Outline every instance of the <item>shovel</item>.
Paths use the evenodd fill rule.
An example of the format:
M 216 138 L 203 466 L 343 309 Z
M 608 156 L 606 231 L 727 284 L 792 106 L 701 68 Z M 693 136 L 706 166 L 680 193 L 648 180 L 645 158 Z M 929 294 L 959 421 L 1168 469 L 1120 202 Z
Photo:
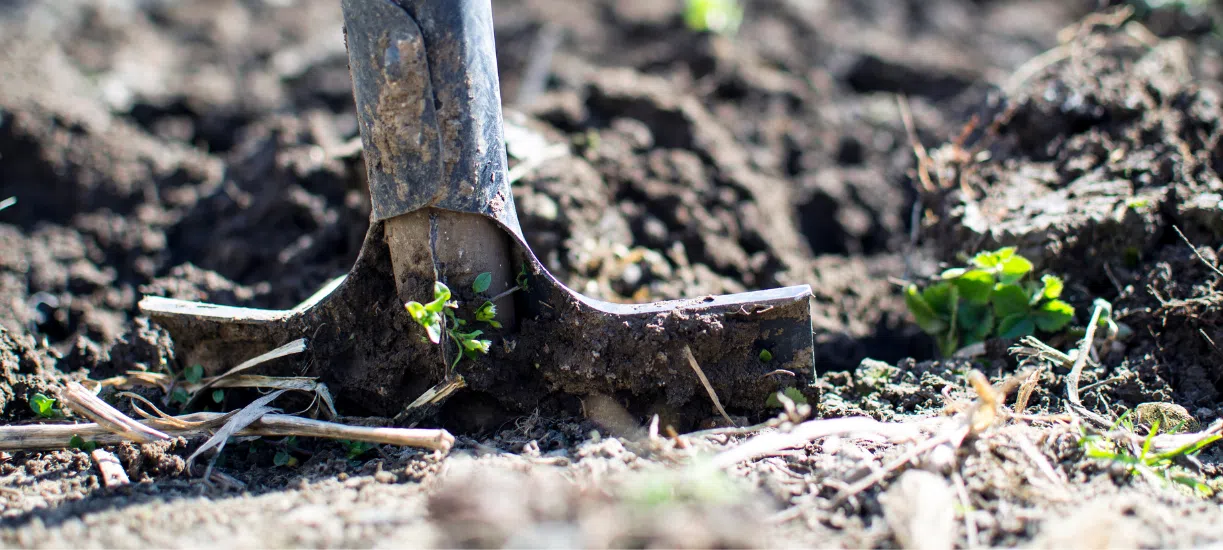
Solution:
M 521 232 L 507 176 L 490 0 L 342 0 L 346 37 L 372 206 L 371 224 L 353 269 L 292 310 L 258 310 L 152 297 L 142 299 L 139 308 L 172 335 L 180 362 L 204 365 L 211 374 L 297 338 L 309 339 L 308 361 L 292 373 L 320 376 L 344 404 L 374 414 L 403 418 L 406 413 L 455 393 L 465 409 L 482 403 L 510 411 L 581 409 L 587 396 L 607 396 L 635 416 L 661 412 L 677 425 L 691 425 L 727 408 L 756 417 L 772 393 L 793 385 L 807 392 L 814 361 L 809 285 L 735 294 L 631 305 L 599 301 L 566 288 L 543 267 Z M 451 291 L 449 325 L 431 331 L 405 311 L 405 303 L 428 304 L 439 288 L 439 282 Z M 490 345 L 484 350 L 464 349 L 461 342 L 445 337 L 457 322 Z

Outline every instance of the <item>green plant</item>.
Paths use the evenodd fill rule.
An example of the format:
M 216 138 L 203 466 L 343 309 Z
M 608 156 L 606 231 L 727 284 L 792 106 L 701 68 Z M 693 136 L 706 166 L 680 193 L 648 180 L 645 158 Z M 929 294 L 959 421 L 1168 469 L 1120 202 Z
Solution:
M 781 393 L 796 404 L 801 405 L 807 404 L 807 400 L 798 388 L 794 387 L 786 387 Z M 782 408 L 783 404 L 776 393 L 772 393 L 766 401 L 766 406 L 772 408 Z
M 212 392 L 211 396 L 214 403 L 221 403 L 224 399 L 224 391 L 220 389 L 217 389 Z
M 411 301 L 404 305 L 411 317 L 426 330 L 428 340 L 435 344 L 440 344 L 443 332 L 454 342 L 458 349 L 450 368 L 455 367 L 464 356 L 474 361 L 479 354 L 488 354 L 492 341 L 478 338 L 484 333 L 480 330 L 465 332 L 462 329 L 468 322 L 457 317 L 454 312 L 459 306 L 457 302 L 449 300 L 452 295 L 450 290 L 444 283 L 434 282 L 434 300 L 426 304 Z M 495 307 L 491 302 L 487 302 L 477 310 L 476 317 L 496 328 L 500 324 L 493 324 L 492 317 L 495 313 Z M 477 279 L 473 291 L 481 282 L 481 278 L 486 274 L 481 274 Z M 487 283 L 491 281 L 491 273 L 484 287 L 487 291 Z
M 1194 456 L 1209 445 L 1219 440 L 1222 436 L 1215 434 L 1207 435 L 1171 450 L 1162 452 L 1152 452 L 1152 445 L 1161 428 L 1157 419 L 1152 424 L 1140 447 L 1099 434 L 1084 434 L 1080 439 L 1080 444 L 1084 449 L 1086 456 L 1119 464 L 1133 475 L 1138 475 L 1151 480 L 1162 482 L 1171 482 L 1189 488 L 1197 494 L 1208 497 L 1213 495 L 1213 490 L 1195 473 L 1176 463 L 1176 458 Z M 1123 427 L 1125 433 L 1133 433 L 1133 424 L 1127 411 L 1114 426 L 1114 431 L 1118 425 Z
M 344 440 L 341 442 L 344 446 L 346 455 L 349 460 L 354 460 L 372 449 L 376 446 L 371 443 L 363 441 L 356 441 Z
M 70 438 L 69 447 L 78 449 L 88 453 L 98 448 L 98 444 L 94 441 L 87 441 L 78 435 L 74 435 Z
M 921 329 L 936 338 L 942 354 L 947 357 L 962 347 L 983 341 L 989 337 L 1018 338 L 1034 334 L 1038 330 L 1051 334 L 1062 329 L 1074 318 L 1074 307 L 1060 299 L 1064 286 L 1062 279 L 1052 275 L 1043 275 L 1038 282 L 1031 278 L 1033 264 L 1009 246 L 995 251 L 979 253 L 971 259 L 967 267 L 948 269 L 938 276 L 935 281 L 922 290 L 915 284 L 908 284 L 904 291 L 906 304 Z
M 204 373 L 203 365 L 195 364 L 184 370 L 183 375 L 185 381 L 192 384 L 198 383 L 202 380 Z
M 715 33 L 727 35 L 735 33 L 742 21 L 743 10 L 738 0 L 686 0 L 684 12 L 684 20 L 687 27 L 691 30 L 699 32 L 710 31 Z
M 774 357 L 771 351 L 767 349 L 762 349 L 758 355 L 759 360 L 766 363 L 771 361 Z
M 50 419 L 55 418 L 61 414 L 54 406 L 57 400 L 41 393 L 35 393 L 28 400 L 32 411 L 41 418 L 46 419 Z

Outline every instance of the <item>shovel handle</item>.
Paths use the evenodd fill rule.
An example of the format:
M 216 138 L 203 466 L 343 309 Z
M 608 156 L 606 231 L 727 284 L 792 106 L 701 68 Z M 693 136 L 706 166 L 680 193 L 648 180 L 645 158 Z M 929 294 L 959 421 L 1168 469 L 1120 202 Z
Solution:
M 490 0 L 342 0 L 346 37 L 360 129 L 364 145 L 374 220 L 385 220 L 427 207 L 491 216 L 516 233 L 521 233 L 506 175 L 506 157 Z

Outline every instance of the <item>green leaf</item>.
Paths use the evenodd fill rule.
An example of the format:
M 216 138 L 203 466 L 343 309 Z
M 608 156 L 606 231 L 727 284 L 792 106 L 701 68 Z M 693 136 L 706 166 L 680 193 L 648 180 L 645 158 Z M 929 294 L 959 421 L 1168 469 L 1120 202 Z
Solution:
M 99 447 L 95 441 L 86 441 L 81 436 L 74 434 L 70 439 L 69 446 L 86 452 L 91 452 Z
M 951 268 L 942 272 L 938 277 L 945 280 L 948 279 L 953 279 L 961 276 L 968 271 L 966 268 Z
M 221 403 L 224 399 L 224 390 L 217 389 L 212 392 L 212 398 L 215 403 Z
M 994 275 L 988 271 L 980 269 L 964 272 L 952 281 L 959 291 L 960 297 L 970 302 L 978 304 L 988 304 L 996 281 Z
M 998 325 L 997 330 L 999 337 L 1009 339 L 1013 339 L 1020 338 L 1031 335 L 1035 332 L 1035 325 L 1032 319 L 1025 314 L 1016 314 L 1001 319 Z
M 994 251 L 981 252 L 974 256 L 970 261 L 971 264 L 977 267 L 985 269 L 993 269 L 998 268 L 1007 260 L 1014 256 L 1015 252 L 1015 247 L 1005 247 Z
M 954 285 L 950 282 L 941 282 L 928 287 L 921 291 L 921 296 L 933 311 L 940 317 L 949 317 L 951 312 L 952 292 Z
M 447 285 L 439 281 L 434 284 L 434 300 L 445 302 L 451 298 L 451 292 L 447 286 Z
M 484 272 L 476 276 L 471 289 L 478 294 L 487 291 L 491 285 L 492 281 L 492 276 L 491 272 Z
M 297 464 L 297 459 L 289 452 L 285 450 L 279 450 L 275 455 L 273 461 L 275 466 L 280 467 L 284 467 L 286 466 L 291 467 Z
M 443 283 L 439 282 L 435 282 L 434 291 L 434 300 L 424 306 L 425 310 L 431 313 L 441 313 L 446 306 L 447 301 L 451 299 L 451 293 L 448 287 Z
M 758 355 L 759 360 L 766 363 L 772 361 L 773 357 L 774 357 L 772 353 L 767 349 L 762 349 Z
M 463 341 L 464 347 L 467 351 L 476 352 L 483 354 L 487 354 L 491 345 L 491 340 L 486 340 L 472 339 Z
M 1030 310 L 1029 299 L 1026 292 L 1018 284 L 1004 284 L 1000 283 L 996 286 L 991 299 L 996 316 L 1001 319 L 1015 315 L 1021 315 L 1026 316 Z
M 483 322 L 491 322 L 495 317 L 497 312 L 495 304 L 490 301 L 485 301 L 475 313 L 475 320 Z
M 196 364 L 187 368 L 184 373 L 184 377 L 187 382 L 193 384 L 199 383 L 202 378 L 203 378 L 204 372 L 202 365 Z
M 1001 275 L 1001 281 L 1008 284 L 1016 282 L 1032 271 L 1033 265 L 1030 261 L 1023 257 L 1018 255 L 1013 255 L 1003 261 L 1000 267 Z
M 964 302 L 960 307 L 957 313 L 957 323 L 965 337 L 961 345 L 967 345 L 982 341 L 991 333 L 994 327 L 994 315 L 992 309 L 987 305 L 976 305 Z
M 190 396 L 185 389 L 181 387 L 177 387 L 171 392 L 170 401 L 173 403 L 178 403 L 181 405 L 185 405 L 190 400 Z
M 922 330 L 929 334 L 938 334 L 947 329 L 947 325 L 934 311 L 915 285 L 911 284 L 905 288 L 904 296 L 907 307 L 914 317 L 916 323 Z
M 521 290 L 526 291 L 529 289 L 529 280 L 527 272 L 526 264 L 525 263 L 521 265 L 520 273 L 516 277 L 516 284 Z
M 1041 279 L 1043 285 L 1042 296 L 1049 299 L 1056 299 L 1060 297 L 1064 289 L 1064 283 L 1061 278 L 1053 275 L 1044 275 Z
M 1061 329 L 1069 323 L 1074 317 L 1075 310 L 1071 305 L 1061 300 L 1051 300 L 1043 304 L 1033 313 L 1032 317 L 1037 327 L 1044 332 L 1055 332 Z
M 426 310 L 424 305 L 415 301 L 411 301 L 404 305 L 406 309 L 414 320 L 423 325 L 424 324 L 429 312 Z
M 774 408 L 782 408 L 781 400 L 776 395 L 780 393 L 791 400 L 797 405 L 804 405 L 808 403 L 805 397 L 797 387 L 786 387 L 780 392 L 775 392 L 771 394 L 766 401 L 766 406 Z
M 56 400 L 41 393 L 35 393 L 29 400 L 30 407 L 35 414 L 42 418 L 53 418 L 55 415 L 54 405 Z
M 424 325 L 428 338 L 432 343 L 437 344 L 441 342 L 442 329 L 441 324 L 436 322 L 435 322 Z

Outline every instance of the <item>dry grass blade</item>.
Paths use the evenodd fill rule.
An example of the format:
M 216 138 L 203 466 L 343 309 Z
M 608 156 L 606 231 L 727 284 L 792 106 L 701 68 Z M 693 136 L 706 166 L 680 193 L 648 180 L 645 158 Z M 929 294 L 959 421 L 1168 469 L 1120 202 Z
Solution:
M 722 404 L 717 394 L 711 385 L 708 379 L 693 355 L 689 346 L 685 345 L 684 352 L 690 366 L 695 372 L 711 399 L 716 409 L 723 418 L 732 426 L 738 426 L 727 413 Z
M 1020 386 L 1016 399 L 1014 409 L 1015 414 L 1023 414 L 1031 397 L 1038 383 L 1044 368 L 1042 365 L 1040 368 L 1033 369 L 1024 380 Z
M 312 377 L 276 377 L 260 375 L 237 375 L 216 381 L 212 386 L 216 388 L 254 388 L 280 390 L 300 391 L 315 394 L 325 407 L 328 417 L 334 419 L 338 417 L 330 391 L 325 384 Z
M 917 438 L 920 434 L 920 427 L 913 424 L 883 423 L 868 417 L 846 417 L 842 418 L 811 420 L 795 426 L 790 432 L 772 432 L 760 434 L 735 447 L 721 453 L 712 458 L 712 464 L 719 467 L 727 467 L 786 449 L 803 446 L 814 440 L 834 435 L 861 434 L 877 435 L 895 441 Z
M 220 375 L 204 379 L 199 387 L 194 388 L 193 394 L 198 397 L 203 391 L 215 385 L 220 381 L 261 364 L 278 358 L 303 352 L 306 348 L 307 338 L 300 338 L 275 349 L 243 362 Z
M 218 453 L 223 449 L 226 442 L 238 432 L 272 411 L 277 410 L 267 404 L 284 394 L 286 390 L 279 390 L 254 401 L 231 416 L 219 430 L 193 453 L 187 459 L 188 472 L 196 457 L 205 451 L 215 447 Z M 208 478 L 212 468 L 211 461 L 205 471 L 204 477 Z
M 102 400 L 80 384 L 70 380 L 62 394 L 63 400 L 71 410 L 88 418 L 111 431 L 125 438 L 138 443 L 147 443 L 171 439 L 168 435 L 144 425 L 127 416 Z
M 294 436 L 356 441 L 421 448 L 446 452 L 453 446 L 455 439 L 447 430 L 430 429 L 385 428 L 353 426 L 280 414 L 267 414 L 232 435 L 237 436 L 262 436 L 271 437 Z M 68 448 L 70 439 L 75 435 L 102 445 L 118 444 L 128 440 L 95 423 L 76 424 L 38 424 L 14 426 L 0 426 L 0 451 L 15 451 L 61 449 Z M 146 426 L 164 431 L 172 436 L 192 438 L 207 435 L 209 430 L 225 423 L 234 413 L 201 412 L 164 419 L 151 419 L 140 422 Z
M 1069 404 L 1069 412 L 1091 420 L 1106 430 L 1112 424 L 1109 420 L 1088 410 L 1082 405 L 1079 392 L 1079 383 L 1083 369 L 1086 364 L 1100 319 L 1105 309 L 1110 307 L 1104 302 L 1097 300 L 1092 316 L 1070 372 L 1067 376 L 1067 393 Z

